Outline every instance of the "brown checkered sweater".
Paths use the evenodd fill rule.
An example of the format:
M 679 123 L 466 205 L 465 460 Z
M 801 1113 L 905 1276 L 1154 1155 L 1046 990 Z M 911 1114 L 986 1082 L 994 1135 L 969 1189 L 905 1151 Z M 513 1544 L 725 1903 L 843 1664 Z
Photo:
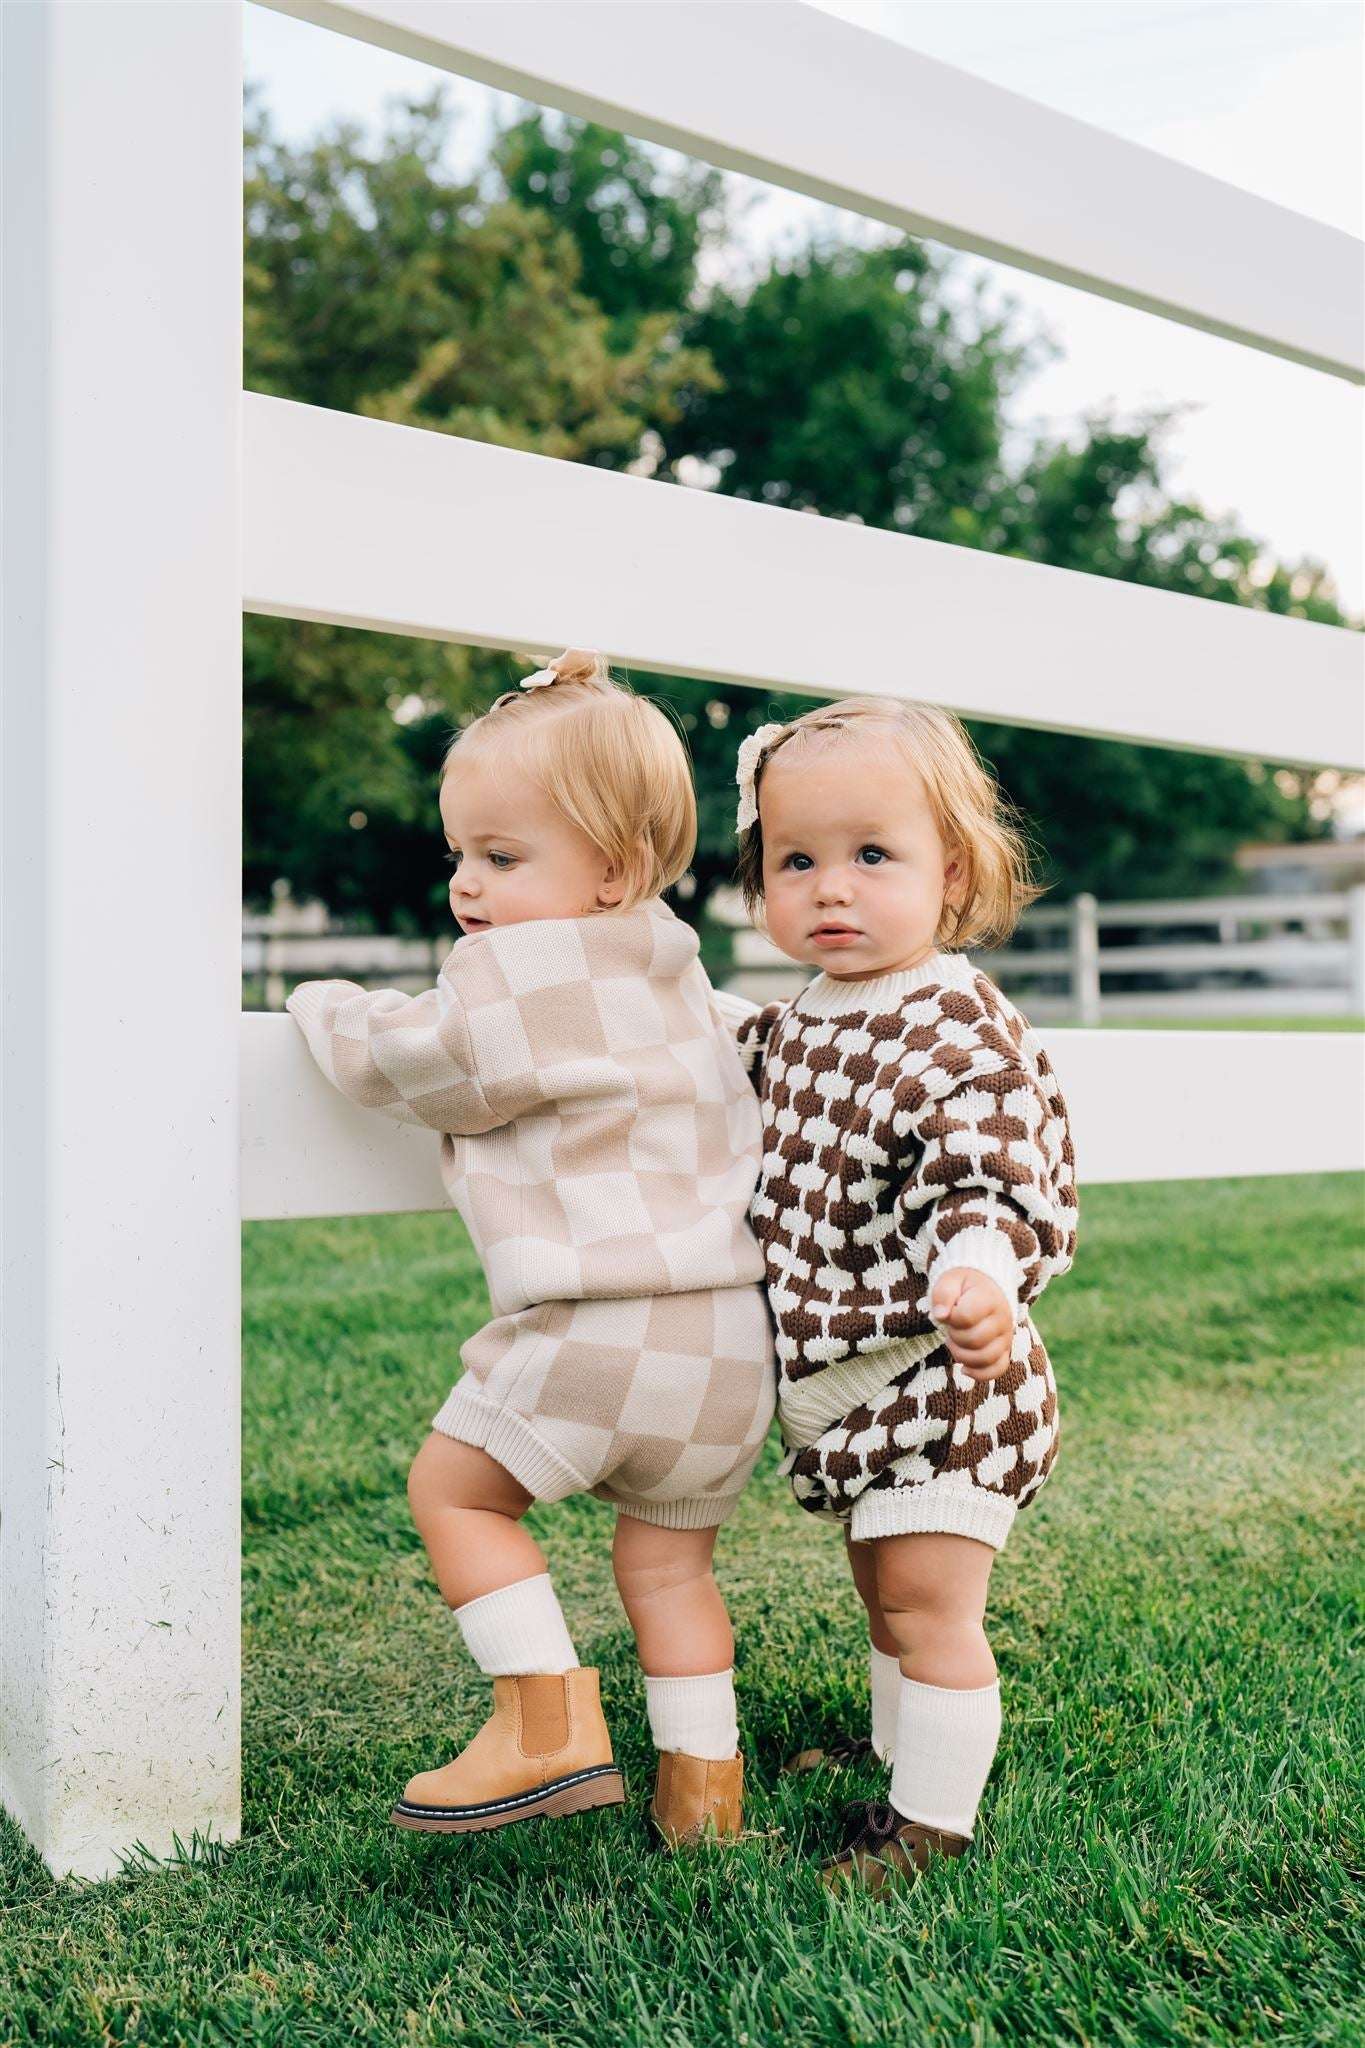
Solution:
M 971 1266 L 995 1278 L 1026 1319 L 1028 1303 L 1073 1260 L 1076 1226 L 1074 1160 L 1065 1104 L 1046 1053 L 1028 1024 L 992 982 L 962 955 L 937 954 L 914 970 L 859 983 L 819 976 L 792 1001 L 753 1012 L 739 1027 L 739 1047 L 761 1096 L 765 1151 L 752 1214 L 764 1250 L 781 1373 L 780 1410 L 789 1445 L 810 1444 L 837 1419 L 869 1401 L 893 1374 L 940 1344 L 927 1309 L 933 1284 L 949 1268 Z
M 414 997 L 337 980 L 302 984 L 287 1003 L 321 1069 L 345 1095 L 362 1104 L 440 1132 L 442 1177 L 483 1261 L 495 1314 L 506 1315 L 540 1302 L 671 1294 L 757 1283 L 763 1264 L 747 1215 L 759 1163 L 759 1115 L 727 1025 L 715 1006 L 694 933 L 657 900 L 625 912 L 506 925 L 458 940 L 432 989 Z

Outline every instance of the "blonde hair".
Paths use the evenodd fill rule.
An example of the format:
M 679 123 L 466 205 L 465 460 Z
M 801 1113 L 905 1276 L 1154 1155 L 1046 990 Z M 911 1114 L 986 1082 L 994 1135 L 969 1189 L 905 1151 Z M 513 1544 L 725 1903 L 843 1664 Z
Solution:
M 1042 893 L 1032 880 L 1030 850 L 1025 834 L 958 719 L 939 707 L 877 699 L 848 699 L 818 708 L 780 728 L 763 748 L 755 767 L 754 790 L 756 800 L 765 768 L 777 752 L 794 742 L 845 737 L 880 729 L 896 741 L 923 784 L 944 847 L 964 869 L 959 903 L 945 904 L 935 943 L 955 947 L 998 944 L 1010 935 L 1027 905 Z M 751 916 L 763 906 L 763 843 L 761 815 L 740 834 L 738 880 Z
M 603 657 L 587 650 L 568 650 L 538 674 L 554 679 L 539 687 L 509 691 L 455 736 L 442 765 L 442 778 L 456 761 L 506 746 L 514 748 L 520 766 L 539 783 L 559 810 L 610 862 L 624 885 L 623 909 L 656 896 L 679 880 L 691 863 L 697 836 L 696 804 L 689 762 L 681 736 L 660 707 L 613 680 Z

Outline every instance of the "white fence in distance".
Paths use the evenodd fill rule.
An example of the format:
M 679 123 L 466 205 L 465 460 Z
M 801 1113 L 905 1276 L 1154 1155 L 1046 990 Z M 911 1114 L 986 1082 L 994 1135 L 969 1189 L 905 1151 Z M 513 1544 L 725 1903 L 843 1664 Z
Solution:
M 1106 1019 L 1365 1016 L 1365 887 L 1364 883 L 1342 893 L 1103 903 L 1084 893 L 1067 905 L 1034 908 L 1025 915 L 1012 948 L 978 956 L 1035 1022 L 1096 1026 Z M 295 981 L 336 976 L 413 992 L 431 983 L 455 936 L 434 938 L 360 934 L 327 928 L 278 930 L 265 918 L 244 922 L 241 954 L 246 1008 L 280 1012 Z M 725 985 L 760 1002 L 792 993 L 806 977 L 761 933 L 745 926 L 733 935 L 733 966 Z M 1137 944 L 1103 943 L 1104 936 L 1164 929 L 1183 936 Z M 1164 977 L 1167 987 L 1116 991 L 1114 980 Z

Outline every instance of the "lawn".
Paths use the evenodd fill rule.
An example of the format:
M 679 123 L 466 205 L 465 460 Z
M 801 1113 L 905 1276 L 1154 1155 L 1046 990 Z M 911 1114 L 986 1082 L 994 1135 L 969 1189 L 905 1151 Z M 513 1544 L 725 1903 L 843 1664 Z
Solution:
M 1348 1683 L 1360 1625 L 1360 1181 L 1334 1178 L 1101 1189 L 1086 1198 L 1080 1266 L 1044 1302 L 1043 1317 L 1062 1383 L 1066 1443 L 1055 1477 L 1000 1561 L 992 1610 L 1008 1720 L 977 1853 L 888 1903 L 826 1897 L 810 1862 L 834 1832 L 837 1803 L 877 1781 L 778 1781 L 779 1759 L 863 1712 L 864 1650 L 835 1540 L 789 1505 L 769 1463 L 722 1541 L 720 1568 L 736 1614 L 753 1834 L 738 1850 L 672 1862 L 650 1848 L 643 1814 L 651 1773 L 640 1688 L 607 1570 L 608 1515 L 582 1501 L 537 1516 L 584 1661 L 597 1661 L 632 1796 L 626 1810 L 466 1839 L 399 1835 L 384 1820 L 392 1791 L 472 1727 L 483 1691 L 430 1587 L 402 1494 L 405 1466 L 482 1310 L 482 1287 L 456 1222 L 447 1216 L 250 1227 L 246 1234 L 246 1808 L 241 1846 L 97 1886 L 55 1885 L 9 1824 L 0 1824 L 0 2042 L 530 2044 L 683 2048 L 715 2043 L 1342 2044 L 1363 2038 L 1359 1812 L 1360 1700 Z

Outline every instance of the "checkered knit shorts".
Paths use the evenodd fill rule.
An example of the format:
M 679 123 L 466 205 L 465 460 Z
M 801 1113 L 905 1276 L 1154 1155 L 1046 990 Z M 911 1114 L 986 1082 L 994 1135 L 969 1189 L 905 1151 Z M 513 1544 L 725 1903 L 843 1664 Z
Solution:
M 780 1414 L 788 1452 L 783 1466 L 799 1504 L 810 1512 L 831 1514 L 845 1523 L 854 1542 L 916 1532 L 956 1533 L 1002 1548 L 1018 1511 L 1034 1497 L 1054 1464 L 1059 1438 L 1057 1393 L 1049 1356 L 1027 1315 L 1015 1328 L 1009 1364 L 993 1382 L 976 1381 L 957 1366 L 936 1332 L 840 1362 L 806 1378 L 780 1382 Z
M 776 1371 L 766 1296 L 760 1286 L 741 1286 L 653 1297 L 545 1303 L 493 1320 L 462 1348 L 463 1375 L 432 1422 L 434 1430 L 485 1450 L 537 1499 L 549 1501 L 588 1491 L 635 1518 L 669 1527 L 709 1527 L 725 1521 L 753 1468 L 775 1409 Z

